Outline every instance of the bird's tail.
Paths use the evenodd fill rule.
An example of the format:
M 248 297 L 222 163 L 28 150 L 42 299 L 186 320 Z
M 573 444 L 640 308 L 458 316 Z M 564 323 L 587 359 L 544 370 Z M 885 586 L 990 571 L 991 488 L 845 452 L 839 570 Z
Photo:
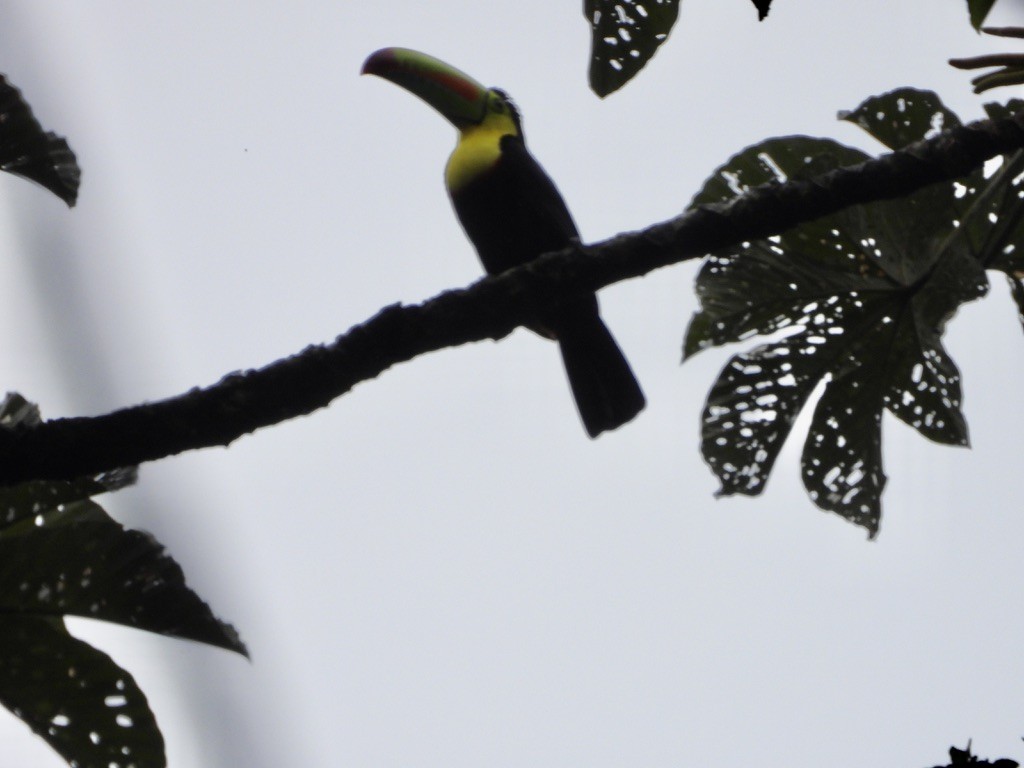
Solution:
M 646 405 L 645 398 L 628 363 L 613 337 L 598 315 L 594 312 L 575 316 L 572 322 L 558 323 L 557 335 L 564 364 L 577 407 L 588 435 L 592 438 L 607 430 L 612 430 L 633 419 Z

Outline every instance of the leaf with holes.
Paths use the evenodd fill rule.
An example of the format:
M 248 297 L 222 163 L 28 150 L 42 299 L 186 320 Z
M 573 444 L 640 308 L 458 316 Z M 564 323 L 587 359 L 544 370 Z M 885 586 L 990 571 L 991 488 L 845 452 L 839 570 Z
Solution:
M 589 74 L 591 88 L 598 96 L 603 97 L 619 89 L 643 68 L 668 36 L 677 18 L 679 0 L 584 0 L 584 14 L 592 30 L 591 60 Z
M 986 267 L 1005 273 L 1011 290 L 1011 295 L 1017 305 L 1019 322 L 1024 326 L 1024 250 L 1019 246 L 1024 240 L 1024 152 L 1019 151 L 1005 157 L 985 183 L 986 202 L 967 223 Z M 1004 105 L 994 103 L 986 104 L 985 109 L 991 119 L 1000 119 L 1011 116 L 1024 108 L 1024 101 L 1014 99 Z
M 162 738 L 145 699 L 128 674 L 103 654 L 68 634 L 61 619 L 69 614 L 90 617 L 176 637 L 191 639 L 245 653 L 236 631 L 219 620 L 185 583 L 181 569 L 150 535 L 120 527 L 90 496 L 128 486 L 134 479 L 134 471 L 126 470 L 72 482 L 34 482 L 0 490 L 0 610 L 6 617 L 0 628 L 0 700 L 74 765 L 164 765 Z M 19 429 L 39 423 L 38 410 L 17 395 L 8 397 L 0 407 L 0 425 Z
M 0 633 L 0 701 L 72 765 L 89 766 L 135 766 L 153 768 L 166 765 L 163 739 L 145 696 L 132 677 L 104 654 L 69 634 L 60 619 L 40 616 L 7 615 Z
M 1019 299 L 1019 281 L 1024 275 L 1024 259 L 1017 246 L 1024 236 L 1024 153 L 1018 152 L 996 159 L 954 184 L 953 218 L 957 223 L 955 236 L 962 240 L 985 269 L 995 269 L 1006 273 L 1024 319 L 1024 306 Z M 854 110 L 840 113 L 840 118 L 856 124 L 887 147 L 900 149 L 917 140 L 932 137 L 941 131 L 961 125 L 957 116 L 946 108 L 934 92 L 903 88 L 866 100 Z M 1024 108 L 1024 101 L 1012 100 L 1005 105 L 991 103 L 984 106 L 991 119 L 1007 119 Z
M 14 512 L 16 523 L 0 525 L 0 612 L 34 615 L 76 615 L 113 622 L 169 636 L 199 641 L 245 654 L 245 650 L 234 629 L 215 618 L 207 605 L 187 587 L 180 567 L 149 534 L 123 528 L 92 500 L 86 498 L 50 506 Z M 5 489 L 0 489 L 0 506 L 10 517 L 14 508 Z
M 854 207 L 775 236 L 711 255 L 696 279 L 701 306 L 687 332 L 683 355 L 761 334 L 778 334 L 774 340 L 731 358 L 710 392 L 703 417 L 702 453 L 722 484 L 721 494 L 760 494 L 796 417 L 818 387 L 822 387 L 802 456 L 803 482 L 814 503 L 866 528 L 872 536 L 877 532 L 885 478 L 881 453 L 881 414 L 885 408 L 935 442 L 966 446 L 968 430 L 961 412 L 960 376 L 939 340 L 945 324 L 961 304 L 984 295 L 988 285 L 966 229 L 958 226 L 962 215 L 977 210 L 983 180 L 978 176 L 973 187 L 938 184 L 905 198 Z M 860 162 L 867 156 L 830 140 L 795 137 L 769 140 L 743 151 L 718 169 L 695 199 L 694 205 L 730 200 L 754 185 L 814 175 L 831 168 Z M 951 124 L 955 119 L 932 95 L 901 91 L 864 104 L 851 114 L 860 126 L 892 144 L 915 140 L 934 128 L 936 113 Z
M 1010 284 L 1012 296 L 1017 304 L 1020 321 L 1024 324 L 1024 255 L 1018 245 L 1024 238 L 1024 152 L 1019 151 L 997 159 L 954 184 L 953 217 L 958 223 L 957 233 L 984 268 L 1004 272 Z M 904 88 L 867 100 L 853 111 L 840 113 L 840 118 L 855 123 L 891 149 L 899 149 L 921 138 L 929 138 L 941 130 L 961 125 L 957 116 L 946 108 L 935 93 Z M 1005 104 L 987 103 L 984 108 L 992 120 L 1009 118 L 1024 108 L 1024 102 L 1015 99 Z
M 0 169 L 35 182 L 57 195 L 71 208 L 76 202 L 80 179 L 80 171 L 75 157 L 66 140 L 54 133 L 45 131 L 33 115 L 29 106 L 20 93 L 4 76 L 0 75 Z
M 945 106 L 935 92 L 908 88 L 902 88 L 866 100 L 853 110 L 839 112 L 838 119 L 856 124 L 890 149 L 899 149 L 915 141 L 925 138 L 931 138 L 941 132 L 961 125 L 959 118 Z

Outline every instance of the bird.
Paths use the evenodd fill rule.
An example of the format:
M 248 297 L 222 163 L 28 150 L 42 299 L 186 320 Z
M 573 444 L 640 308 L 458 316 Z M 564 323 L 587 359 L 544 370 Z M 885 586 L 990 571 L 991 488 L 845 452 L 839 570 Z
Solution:
M 500 88 L 487 88 L 462 71 L 430 55 L 406 48 L 390 47 L 376 51 L 367 58 L 361 71 L 391 81 L 426 102 L 457 128 L 458 140 L 445 168 L 444 181 L 456 215 L 488 274 L 498 274 L 550 252 L 562 250 L 579 239 L 578 229 L 556 185 L 526 147 L 520 113 L 511 98 Z M 569 298 L 544 313 L 530 329 L 557 342 L 570 386 L 585 431 L 592 438 L 630 422 L 646 405 L 645 397 L 624 355 L 601 318 L 595 293 Z

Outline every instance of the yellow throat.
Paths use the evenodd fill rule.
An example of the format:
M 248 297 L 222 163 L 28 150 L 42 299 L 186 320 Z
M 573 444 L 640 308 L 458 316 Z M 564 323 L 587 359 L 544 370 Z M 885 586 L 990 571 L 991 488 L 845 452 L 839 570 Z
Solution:
M 464 187 L 494 166 L 502 154 L 500 142 L 503 136 L 509 135 L 516 136 L 518 131 L 514 122 L 507 112 L 488 111 L 483 121 L 478 124 L 467 126 L 460 131 L 458 142 L 449 159 L 445 171 L 445 181 L 448 191 L 452 193 Z

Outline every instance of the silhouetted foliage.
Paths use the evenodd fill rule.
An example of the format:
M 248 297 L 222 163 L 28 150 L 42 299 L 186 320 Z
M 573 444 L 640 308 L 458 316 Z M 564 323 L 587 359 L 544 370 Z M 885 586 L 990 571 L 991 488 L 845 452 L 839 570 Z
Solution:
M 956 747 L 950 747 L 949 751 L 950 759 L 948 766 L 935 766 L 935 768 L 1018 768 L 1019 764 L 1015 761 L 1007 758 L 998 759 L 994 761 L 983 760 L 971 753 L 971 746 L 970 741 L 965 749 L 960 749 Z
M 853 207 L 771 237 L 713 253 L 696 280 L 701 309 L 692 319 L 683 350 L 686 358 L 707 347 L 785 331 L 786 335 L 732 357 L 713 386 L 704 411 L 702 454 L 723 485 L 720 494 L 760 494 L 794 421 L 819 386 L 823 386 L 803 450 L 802 475 L 812 501 L 877 534 L 885 479 L 881 451 L 882 412 L 886 409 L 933 441 L 962 446 L 968 443 L 967 425 L 961 412 L 960 373 L 939 340 L 945 325 L 960 305 L 987 293 L 986 267 L 1012 275 L 1015 297 L 1024 294 L 1017 277 L 1024 266 L 1015 244 L 1021 235 L 1019 152 L 1002 160 L 1003 170 L 987 176 L 981 169 L 959 182 L 933 185 L 904 198 Z M 864 161 L 866 154 L 826 139 L 794 137 L 766 140 L 739 153 L 715 172 L 691 205 L 698 206 L 729 200 L 762 183 L 816 175 L 827 169 Z M 892 150 L 961 123 L 934 93 L 903 89 L 868 100 L 842 118 L 858 125 Z
M 679 0 L 584 0 L 584 14 L 591 27 L 592 35 L 589 76 L 591 89 L 599 96 L 603 97 L 621 88 L 643 68 L 668 36 L 676 22 L 679 10 Z M 996 0 L 967 0 L 970 20 L 975 29 L 980 29 Z M 758 12 L 758 20 L 762 21 L 768 16 L 772 0 L 751 0 Z M 1001 74 L 988 81 L 991 87 L 1018 82 L 1008 80 Z M 985 30 L 999 35 L 1000 30 Z M 1001 63 L 993 60 L 992 65 Z
M 707 182 L 687 215 L 593 249 L 610 253 L 606 276 L 573 253 L 543 256 L 537 263 L 415 307 L 391 306 L 331 344 L 168 401 L 107 415 L 103 462 L 134 438 L 135 461 L 151 460 L 203 445 L 225 444 L 251 430 L 320 408 L 355 384 L 422 352 L 484 338 L 500 338 L 564 295 L 567 276 L 590 289 L 705 252 L 678 253 L 714 244 L 696 283 L 701 305 L 686 334 L 684 358 L 710 346 L 771 334 L 769 341 L 732 357 L 711 390 L 703 417 L 703 454 L 727 493 L 760 494 L 798 413 L 821 390 L 802 457 L 804 484 L 815 503 L 877 533 L 885 478 L 881 454 L 881 415 L 886 409 L 933 441 L 966 446 L 959 372 L 940 342 L 944 326 L 960 305 L 986 294 L 988 270 L 1005 273 L 1024 324 L 1024 258 L 1015 245 L 1022 238 L 1024 153 L 1015 150 L 984 171 L 976 166 L 993 152 L 1020 146 L 1019 102 L 987 106 L 991 118 L 1005 121 L 995 149 L 978 149 L 982 128 L 950 133 L 953 148 L 916 144 L 896 171 L 832 140 L 797 137 L 765 140 L 731 157 Z M 135 482 L 134 467 L 71 480 L 30 480 L 0 491 L 0 701 L 74 766 L 165 766 L 163 737 L 141 689 L 111 658 L 69 634 L 63 617 L 84 616 L 247 653 L 239 637 L 187 586 L 181 569 L 150 535 L 121 527 L 92 498 Z M 602 97 L 620 87 L 641 69 L 669 35 L 678 13 L 678 0 L 584 0 L 584 11 L 593 31 L 591 86 Z M 17 90 L 0 75 L 0 169 L 33 180 L 74 206 L 81 175 L 66 140 L 42 128 Z M 843 117 L 894 150 L 960 124 L 934 93 L 905 89 L 868 100 Z M 28 444 L 48 448 L 37 409 L 17 395 L 0 403 L 0 436 L 7 473 Z M 80 454 L 95 450 L 89 419 L 67 419 L 52 429 Z M 967 747 L 950 749 L 951 766 L 1017 767 L 1013 760 L 981 761 Z M 972 23 L 979 27 L 995 0 L 969 0 Z M 882 192 L 850 182 L 879 170 L 889 187 Z M 28 477 L 74 476 L 61 455 L 52 467 Z M 900 182 L 917 191 L 908 196 L 841 209 L 850 202 L 896 197 Z M 753 239 L 728 247 L 730 229 L 735 223 Z M 804 204 L 805 223 L 791 229 L 793 200 Z M 960 153 L 973 172 L 950 183 Z M 478 328 L 464 322 L 460 311 L 479 314 Z M 753 0 L 763 19 L 771 0 Z M 813 189 L 791 182 L 815 178 Z
M 38 183 L 62 199 L 69 207 L 75 205 L 80 181 L 80 171 L 75 157 L 66 140 L 54 133 L 44 131 L 20 93 L 4 76 L 0 75 L 0 169 Z
M 679 0 L 584 0 L 584 14 L 591 26 L 592 38 L 589 78 L 591 87 L 597 95 L 603 97 L 619 89 L 644 67 L 659 47 L 667 38 L 677 18 Z
M 72 764 L 84 766 L 164 766 L 163 739 L 145 697 L 129 673 L 104 654 L 69 634 L 62 619 L 69 615 L 89 617 L 175 637 L 191 639 L 246 654 L 246 650 L 233 628 L 217 619 L 203 601 L 187 587 L 181 569 L 149 534 L 121 527 L 90 497 L 120 489 L 135 482 L 134 468 L 76 481 L 37 481 L 0 489 L 0 614 L 0 702 L 22 720 Z M 39 423 L 38 410 L 19 396 L 9 395 L 0 406 L 0 428 L 7 429 Z
M 990 11 L 997 0 L 967 0 L 970 17 L 970 22 L 975 29 L 980 29 Z

